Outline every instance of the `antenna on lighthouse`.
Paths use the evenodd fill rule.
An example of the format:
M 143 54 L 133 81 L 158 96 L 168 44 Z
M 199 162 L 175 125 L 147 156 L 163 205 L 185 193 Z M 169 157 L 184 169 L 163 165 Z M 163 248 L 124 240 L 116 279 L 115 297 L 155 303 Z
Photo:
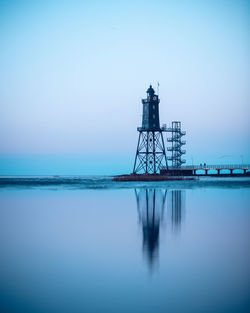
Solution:
M 160 85 L 158 81 L 157 84 L 157 94 L 159 98 L 159 85 Z

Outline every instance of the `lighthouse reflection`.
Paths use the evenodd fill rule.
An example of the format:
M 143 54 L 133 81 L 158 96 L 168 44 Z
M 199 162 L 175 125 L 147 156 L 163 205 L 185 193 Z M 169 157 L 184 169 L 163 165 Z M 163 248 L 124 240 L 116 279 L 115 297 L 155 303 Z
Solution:
M 173 233 L 177 233 L 180 231 L 184 207 L 184 199 L 185 193 L 181 190 L 173 190 L 169 191 L 161 189 L 135 189 L 135 194 L 138 212 L 139 222 L 142 227 L 143 243 L 143 253 L 147 260 L 150 268 L 154 266 L 158 259 L 159 253 L 159 248 L 160 230 L 161 226 L 170 226 Z

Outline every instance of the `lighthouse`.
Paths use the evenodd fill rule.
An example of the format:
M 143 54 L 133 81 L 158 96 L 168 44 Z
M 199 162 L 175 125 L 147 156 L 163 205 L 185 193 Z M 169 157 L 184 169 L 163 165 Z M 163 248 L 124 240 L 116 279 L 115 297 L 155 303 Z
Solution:
M 151 85 L 147 90 L 147 98 L 142 100 L 143 111 L 142 118 L 142 126 L 137 128 L 139 135 L 133 170 L 133 174 L 155 174 L 160 172 L 161 167 L 168 168 L 166 153 L 163 137 L 163 132 L 166 131 L 164 127 L 160 127 L 159 110 L 159 103 L 160 101 L 158 95 L 156 95 L 154 90 Z

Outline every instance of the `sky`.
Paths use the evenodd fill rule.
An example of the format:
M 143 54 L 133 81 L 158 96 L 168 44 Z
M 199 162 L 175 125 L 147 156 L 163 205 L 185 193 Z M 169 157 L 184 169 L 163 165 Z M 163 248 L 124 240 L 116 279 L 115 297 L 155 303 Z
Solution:
M 146 90 L 151 83 L 156 90 L 159 81 L 160 109 L 160 122 L 169 125 L 174 120 L 181 121 L 183 130 L 187 132 L 186 138 L 187 164 L 250 163 L 250 90 L 250 66 L 249 62 L 250 42 L 250 2 L 241 0 L 191 1 L 144 0 L 124 1 L 73 1 L 29 1 L 0 1 L 0 175 L 66 175 L 115 174 L 128 173 L 132 171 L 138 137 L 137 127 L 141 125 L 142 104 L 140 100 L 146 96 Z

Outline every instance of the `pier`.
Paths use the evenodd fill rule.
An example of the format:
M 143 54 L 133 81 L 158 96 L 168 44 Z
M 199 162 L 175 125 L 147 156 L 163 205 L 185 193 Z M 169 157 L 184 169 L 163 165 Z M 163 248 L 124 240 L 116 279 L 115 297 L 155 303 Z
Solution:
M 160 170 L 160 174 L 164 175 L 177 176 L 234 176 L 232 177 L 239 176 L 250 176 L 250 164 L 227 164 L 213 165 L 201 164 L 199 165 L 191 165 L 179 167 L 162 167 Z

